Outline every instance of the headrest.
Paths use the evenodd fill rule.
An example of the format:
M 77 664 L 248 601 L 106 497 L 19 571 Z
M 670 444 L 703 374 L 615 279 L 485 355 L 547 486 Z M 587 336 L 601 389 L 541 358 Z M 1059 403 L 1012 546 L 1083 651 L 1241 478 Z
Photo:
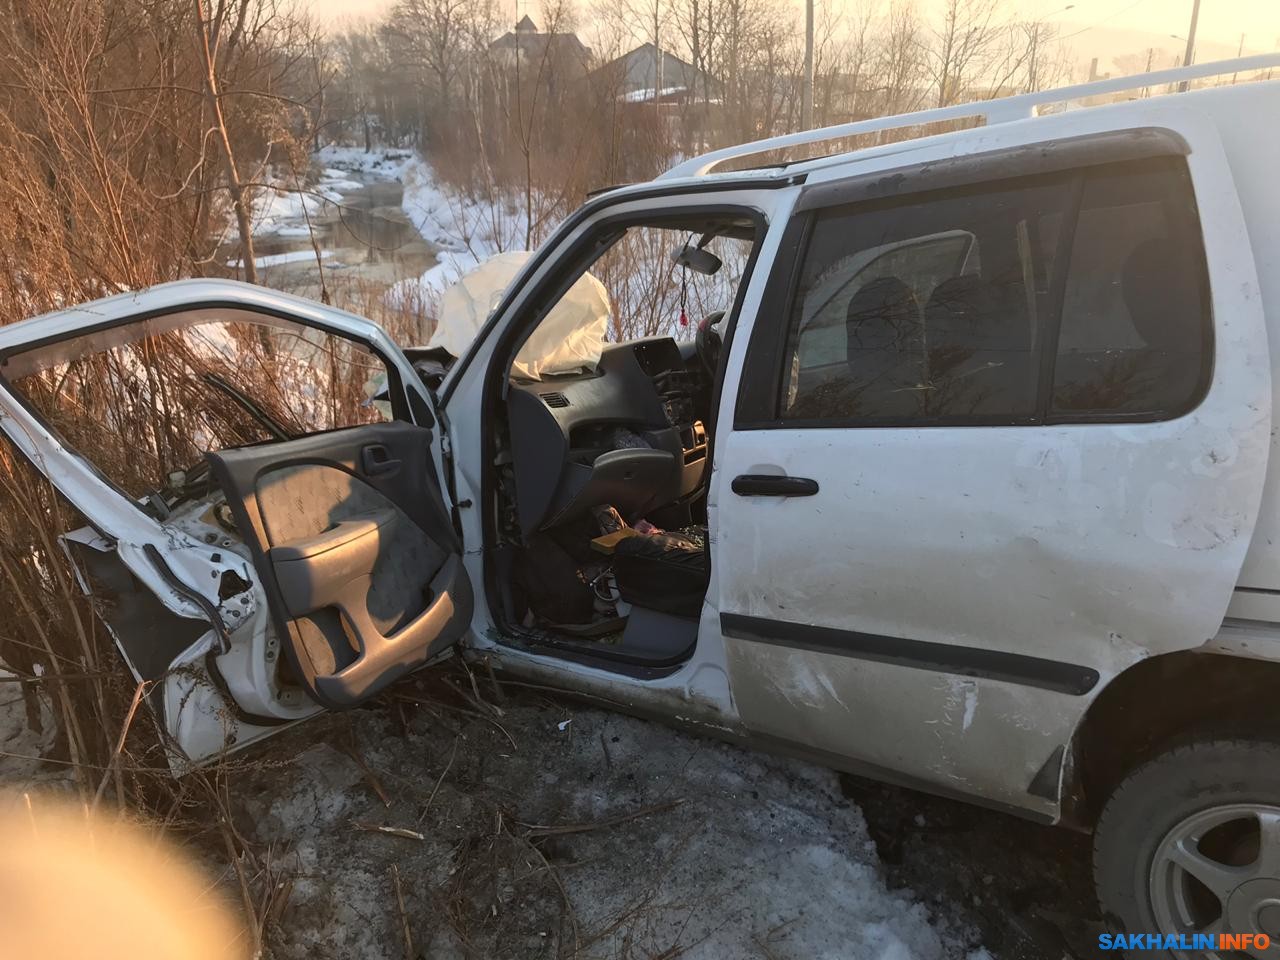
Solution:
M 846 325 L 848 353 L 852 356 L 855 351 L 893 349 L 902 352 L 919 347 L 921 340 L 921 326 L 919 305 L 910 288 L 896 276 L 874 280 L 859 289 L 851 298 L 848 305 Z
M 1135 329 L 1149 348 L 1174 352 L 1191 352 L 1199 349 L 1203 308 L 1199 282 L 1200 273 L 1186 247 L 1166 238 L 1146 240 L 1134 248 L 1123 265 L 1121 280 L 1124 300 Z
M 930 348 L 961 346 L 979 350 L 1027 350 L 1030 340 L 1025 314 L 1014 290 L 1002 291 L 978 274 L 948 278 L 935 287 L 925 307 L 924 315 Z

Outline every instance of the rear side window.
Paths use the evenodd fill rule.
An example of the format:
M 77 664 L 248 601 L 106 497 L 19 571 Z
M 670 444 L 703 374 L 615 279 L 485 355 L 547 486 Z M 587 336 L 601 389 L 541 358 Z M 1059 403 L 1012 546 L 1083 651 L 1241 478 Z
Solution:
M 1065 420 L 1080 414 L 1135 415 L 1154 418 L 1177 415 L 1192 406 L 1210 364 L 1211 328 L 1201 240 L 1189 181 L 1183 164 L 1165 161 L 1156 168 L 1134 168 L 1086 178 L 1065 281 L 1061 325 L 1054 366 L 1052 413 Z
M 1202 245 L 1189 178 L 1181 157 L 1161 157 L 915 195 L 909 198 L 828 208 L 815 213 L 791 298 L 776 418 L 799 425 L 1022 423 L 1107 419 L 1160 419 L 1180 415 L 1197 403 L 1211 365 L 1211 326 Z

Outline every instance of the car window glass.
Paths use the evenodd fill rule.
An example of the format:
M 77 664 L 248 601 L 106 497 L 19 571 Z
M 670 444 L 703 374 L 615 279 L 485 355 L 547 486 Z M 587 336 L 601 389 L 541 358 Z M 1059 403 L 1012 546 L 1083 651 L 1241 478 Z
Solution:
M 838 208 L 820 213 L 815 222 L 792 313 L 782 417 L 796 420 L 857 419 L 888 421 L 983 416 L 1023 417 L 1035 411 L 1036 369 L 1033 332 L 1055 248 L 1051 231 L 1039 229 L 1042 221 L 1060 214 L 1070 195 L 1065 183 L 1036 180 L 986 189 L 940 192 L 899 204 Z
M 1091 176 L 1085 183 L 1065 287 L 1054 378 L 1053 407 L 1056 413 L 1166 414 L 1184 410 L 1200 387 L 1208 313 L 1201 246 L 1185 168 L 1167 163 Z
M 827 208 L 814 214 L 789 313 L 777 415 L 783 421 L 882 424 L 1009 423 L 1176 416 L 1194 403 L 1211 363 L 1211 329 L 1203 251 L 1190 180 L 1182 157 L 1160 157 L 914 195 L 908 198 Z
M 980 269 L 978 246 L 973 234 L 957 231 L 934 237 L 924 237 L 852 254 L 832 265 L 810 293 L 811 304 L 801 316 L 796 356 L 800 370 L 847 361 L 847 339 L 845 333 L 845 321 L 849 300 L 866 284 L 883 278 L 906 275 L 918 301 L 925 300 L 939 281 L 957 271 Z
M 639 226 L 631 228 L 590 267 L 607 289 L 613 310 L 607 339 L 616 343 L 660 334 L 680 339 L 691 339 L 697 323 L 711 313 L 730 310 L 752 247 L 752 240 L 715 235 L 703 247 L 722 261 L 720 269 L 709 275 L 681 268 L 673 259 L 673 252 L 685 244 L 697 247 L 702 237 L 686 230 Z

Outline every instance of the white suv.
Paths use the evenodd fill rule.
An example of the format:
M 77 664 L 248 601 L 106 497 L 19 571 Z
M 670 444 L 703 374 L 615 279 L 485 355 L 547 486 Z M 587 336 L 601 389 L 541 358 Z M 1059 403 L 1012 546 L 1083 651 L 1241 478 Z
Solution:
M 65 539 L 137 679 L 154 681 L 150 698 L 180 773 L 325 709 L 348 709 L 457 646 L 503 670 L 625 710 L 1040 820 L 1095 830 L 1098 894 L 1111 922 L 1132 933 L 1185 934 L 1174 954 L 1199 954 L 1217 933 L 1280 937 L 1280 467 L 1270 462 L 1280 313 L 1280 82 L 1261 81 L 1072 109 L 1137 82 L 1133 78 L 776 138 L 690 160 L 655 181 L 594 196 L 522 267 L 464 355 L 429 389 L 431 355 L 401 348 L 375 323 L 314 303 L 229 281 L 193 280 L 126 294 L 0 329 L 0 428 L 89 522 Z M 700 276 L 717 270 L 717 245 L 739 246 L 739 275 L 689 344 L 662 335 L 624 343 L 560 343 L 576 361 L 528 366 L 522 359 L 561 305 L 605 252 L 639 229 L 687 238 L 674 260 Z M 926 124 L 976 119 L 986 123 L 787 165 L 712 173 L 721 162 L 833 138 L 920 134 Z M 98 462 L 102 437 L 149 436 L 161 423 L 182 449 Z M 1265 57 L 1140 77 L 1143 87 L 1280 65 Z M 304 388 L 286 405 L 273 392 L 284 381 Z M 386 383 L 371 404 L 358 385 Z

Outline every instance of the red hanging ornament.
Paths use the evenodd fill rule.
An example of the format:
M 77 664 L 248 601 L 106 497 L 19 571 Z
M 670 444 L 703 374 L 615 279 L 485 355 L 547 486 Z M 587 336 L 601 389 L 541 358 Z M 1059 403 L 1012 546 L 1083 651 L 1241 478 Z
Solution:
M 685 311 L 682 307 L 679 317 L 679 323 L 680 327 L 684 328 L 688 328 L 688 319 Z

